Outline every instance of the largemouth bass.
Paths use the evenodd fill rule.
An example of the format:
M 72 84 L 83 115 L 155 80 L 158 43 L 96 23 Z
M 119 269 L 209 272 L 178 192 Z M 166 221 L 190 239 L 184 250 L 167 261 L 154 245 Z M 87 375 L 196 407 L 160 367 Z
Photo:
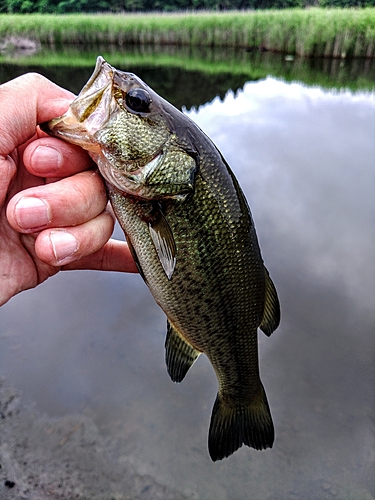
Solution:
M 244 444 L 259 450 L 273 446 L 274 428 L 267 399 L 259 374 L 257 332 L 258 326 L 268 337 L 279 325 L 280 311 L 277 293 L 267 270 L 264 266 L 250 210 L 244 195 L 234 175 L 218 149 L 196 124 L 157 94 L 134 74 L 118 71 L 99 56 L 94 72 L 66 114 L 42 125 L 43 131 L 85 148 L 97 164 L 106 184 L 114 212 L 123 230 L 139 271 L 154 297 L 167 316 L 167 334 L 165 346 L 167 370 L 173 382 L 181 382 L 201 352 L 207 355 L 217 375 L 219 387 L 211 418 L 208 443 L 210 457 L 215 461 L 230 455 Z

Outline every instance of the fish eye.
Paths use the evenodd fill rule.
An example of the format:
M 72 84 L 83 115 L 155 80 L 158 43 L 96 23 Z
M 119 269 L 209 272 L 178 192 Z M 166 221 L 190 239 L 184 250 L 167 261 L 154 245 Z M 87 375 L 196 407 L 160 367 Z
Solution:
M 129 91 L 126 95 L 125 100 L 127 106 L 132 110 L 136 112 L 149 112 L 149 107 L 152 101 L 151 97 L 147 91 L 141 88 L 134 88 Z

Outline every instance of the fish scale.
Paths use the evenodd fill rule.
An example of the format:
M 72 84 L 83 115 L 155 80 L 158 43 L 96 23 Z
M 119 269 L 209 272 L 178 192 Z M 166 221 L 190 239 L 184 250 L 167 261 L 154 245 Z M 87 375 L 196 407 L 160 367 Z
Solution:
M 219 387 L 211 418 L 208 443 L 210 456 L 215 461 L 228 456 L 244 444 L 257 449 L 273 447 L 274 429 L 266 396 L 259 374 L 257 330 L 259 326 L 268 336 L 277 328 L 281 316 L 276 290 L 263 263 L 252 217 L 245 197 L 234 175 L 215 145 L 190 119 L 160 97 L 135 75 L 117 70 L 99 57 L 94 73 L 72 105 L 67 114 L 43 125 L 43 129 L 51 134 L 86 148 L 96 162 L 106 182 L 110 199 L 116 216 L 124 232 L 139 270 L 155 299 L 167 316 L 166 360 L 168 372 L 174 382 L 181 382 L 201 352 L 208 356 L 217 376 Z

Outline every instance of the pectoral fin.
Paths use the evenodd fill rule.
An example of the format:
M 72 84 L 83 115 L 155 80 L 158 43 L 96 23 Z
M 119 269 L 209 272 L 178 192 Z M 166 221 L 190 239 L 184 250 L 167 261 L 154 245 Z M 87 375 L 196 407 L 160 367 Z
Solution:
M 260 329 L 269 337 L 278 326 L 280 321 L 280 307 L 277 293 L 274 285 L 269 275 L 268 270 L 264 268 L 265 272 L 266 282 L 266 289 L 265 304 L 263 316 L 262 321 L 260 325 Z
M 200 353 L 189 344 L 168 321 L 167 324 L 167 335 L 165 345 L 166 352 L 165 355 L 167 370 L 173 382 L 181 382 L 184 378 L 189 369 L 197 359 Z
M 162 212 L 159 209 L 158 216 L 149 221 L 149 232 L 161 264 L 169 280 L 171 279 L 175 268 L 177 251 L 175 241 L 170 227 Z

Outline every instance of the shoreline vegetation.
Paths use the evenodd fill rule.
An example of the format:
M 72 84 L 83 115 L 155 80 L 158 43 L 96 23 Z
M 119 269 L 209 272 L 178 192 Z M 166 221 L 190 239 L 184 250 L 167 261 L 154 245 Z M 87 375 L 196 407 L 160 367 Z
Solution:
M 257 52 L 276 52 L 294 56 L 341 58 L 375 58 L 375 8 L 370 7 L 361 9 L 328 9 L 318 8 L 246 11 L 169 13 L 75 14 L 56 15 L 52 14 L 0 14 L 0 42 L 5 45 L 8 40 L 22 39 L 30 40 L 43 46 L 56 47 L 71 45 L 81 45 L 87 47 L 97 44 L 112 44 L 120 47 L 146 45 L 192 47 L 236 48 Z

